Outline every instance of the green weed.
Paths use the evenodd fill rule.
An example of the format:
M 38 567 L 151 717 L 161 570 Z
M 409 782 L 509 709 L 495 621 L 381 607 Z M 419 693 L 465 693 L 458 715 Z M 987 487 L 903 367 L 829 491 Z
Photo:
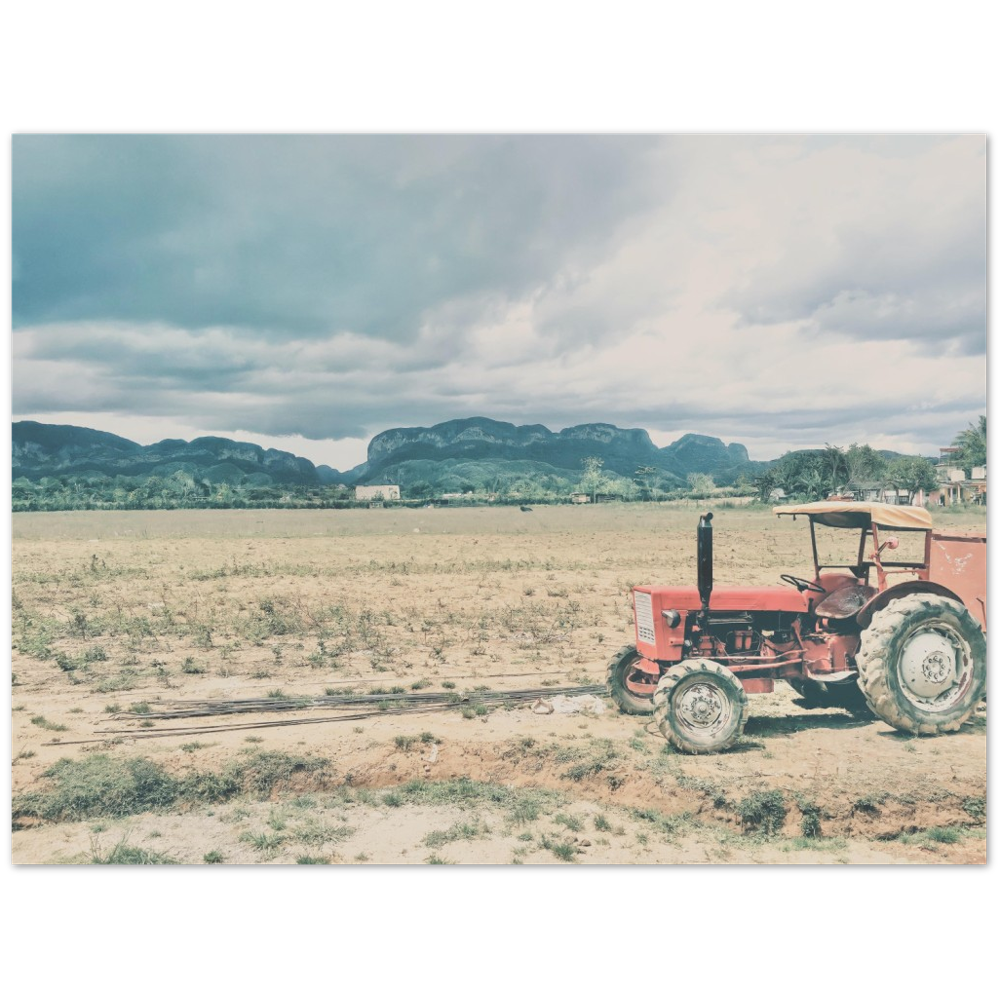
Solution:
M 563 748 L 555 754 L 556 763 L 561 763 L 573 760 L 577 761 L 563 773 L 562 777 L 578 782 L 615 768 L 620 755 L 610 739 L 593 740 L 586 748 Z
M 124 668 L 115 675 L 103 678 L 96 684 L 94 690 L 99 693 L 113 693 L 132 689 L 138 686 L 140 676 L 138 672 L 130 668 Z
M 575 863 L 579 850 L 576 845 L 569 841 L 555 840 L 543 835 L 540 841 L 540 846 L 544 849 L 549 850 L 558 858 L 563 861 L 571 863 Z
M 884 792 L 870 793 L 855 800 L 852 807 L 853 811 L 875 815 L 879 814 L 879 806 L 883 804 L 888 797 L 888 793 Z
M 54 731 L 58 732 L 67 730 L 67 726 L 63 724 L 53 723 L 49 721 L 42 715 L 36 715 L 31 718 L 31 723 L 40 728 L 50 731 Z
M 97 753 L 80 760 L 62 759 L 43 773 L 50 780 L 49 787 L 17 796 L 13 804 L 14 817 L 31 816 L 53 821 L 66 821 L 102 816 L 122 816 L 168 808 L 182 802 L 223 802 L 241 793 L 263 799 L 301 776 L 320 776 L 328 761 L 324 758 L 305 758 L 274 751 L 243 752 L 240 758 L 230 763 L 220 772 L 194 772 L 182 778 L 171 777 L 157 762 L 142 757 L 119 760 Z
M 817 838 L 822 836 L 821 823 L 821 808 L 813 802 L 799 798 L 797 804 L 802 814 L 800 827 L 803 838 Z
M 292 834 L 296 840 L 305 844 L 319 846 L 328 843 L 337 843 L 354 835 L 355 829 L 345 825 L 335 827 L 318 821 L 311 821 L 295 829 Z
M 472 823 L 456 823 L 446 831 L 434 831 L 426 835 L 422 842 L 429 847 L 437 847 L 460 840 L 471 840 L 480 838 L 490 833 L 490 828 L 486 825 L 481 825 L 477 820 Z
M 986 817 L 987 813 L 986 800 L 984 796 L 966 797 L 962 803 L 962 807 L 967 814 L 975 820 L 979 822 L 983 821 Z
M 766 836 L 772 836 L 782 828 L 787 812 L 783 794 L 779 789 L 755 792 L 741 800 L 736 807 L 736 811 L 745 832 L 759 832 Z
M 284 834 L 277 832 L 269 833 L 265 831 L 256 832 L 248 831 L 241 834 L 239 839 L 250 844 L 258 851 L 267 856 L 274 856 L 285 842 L 287 838 Z
M 96 847 L 92 849 L 91 859 L 90 863 L 100 865 L 173 865 L 179 863 L 175 860 L 162 853 L 139 847 L 129 846 L 123 837 L 107 854 L 102 854 Z
M 579 818 L 563 813 L 556 814 L 553 821 L 557 824 L 562 825 L 571 831 L 575 832 L 579 832 L 583 830 L 583 822 Z

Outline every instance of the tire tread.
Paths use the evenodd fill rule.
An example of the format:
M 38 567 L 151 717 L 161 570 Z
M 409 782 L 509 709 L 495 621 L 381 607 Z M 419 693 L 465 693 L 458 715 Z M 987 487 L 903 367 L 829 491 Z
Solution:
M 982 638 L 978 625 L 964 605 L 952 599 L 924 593 L 901 596 L 873 614 L 869 625 L 862 634 L 862 641 L 855 658 L 859 670 L 858 684 L 870 709 L 880 718 L 896 729 L 922 735 L 956 732 L 974 711 L 983 691 L 970 699 L 967 711 L 955 718 L 934 720 L 918 716 L 916 707 L 908 711 L 894 691 L 889 679 L 894 667 L 891 662 L 893 640 L 916 614 L 932 613 L 941 608 L 955 615 L 958 622 L 972 628 Z M 982 688 L 985 683 L 985 638 L 983 642 L 983 679 L 976 687 Z

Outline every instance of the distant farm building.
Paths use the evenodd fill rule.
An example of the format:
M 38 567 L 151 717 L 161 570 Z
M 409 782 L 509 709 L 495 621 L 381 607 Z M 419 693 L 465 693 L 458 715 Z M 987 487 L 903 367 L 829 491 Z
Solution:
M 377 502 L 381 502 L 401 499 L 400 487 L 397 485 L 376 485 L 372 486 L 356 486 L 355 499 L 359 501 Z
M 955 463 L 955 455 L 961 450 L 955 446 L 940 448 L 941 455 L 937 468 L 938 484 L 937 488 L 929 492 L 928 501 L 931 505 L 947 506 L 958 503 L 985 504 L 987 499 L 987 466 L 976 466 L 969 469 L 970 475 L 966 476 L 966 470 Z
M 840 495 L 838 499 L 862 501 L 874 501 L 894 505 L 923 505 L 923 494 L 919 490 L 915 493 L 905 489 L 892 487 L 883 482 L 875 481 L 858 481 L 852 480 L 848 485 L 846 492 Z
M 592 502 L 589 494 L 585 493 L 573 493 L 571 496 L 571 502 L 575 504 L 583 504 Z

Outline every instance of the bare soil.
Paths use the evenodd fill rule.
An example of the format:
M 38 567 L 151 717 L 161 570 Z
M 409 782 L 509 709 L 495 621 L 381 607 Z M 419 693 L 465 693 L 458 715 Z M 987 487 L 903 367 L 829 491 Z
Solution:
M 917 739 L 839 710 L 806 710 L 789 687 L 751 698 L 751 719 L 741 743 L 725 754 L 694 758 L 673 752 L 653 726 L 608 707 L 602 714 L 538 714 L 529 708 L 477 708 L 477 687 L 496 691 L 603 683 L 606 659 L 633 636 L 629 591 L 635 583 L 693 583 L 696 507 L 610 504 L 596 507 L 331 511 L 229 511 L 20 514 L 13 516 L 13 791 L 15 799 L 56 787 L 47 771 L 59 760 L 148 758 L 172 776 L 217 772 L 264 750 L 323 764 L 269 788 L 265 799 L 246 794 L 218 802 L 182 800 L 166 810 L 58 821 L 18 815 L 12 839 L 15 863 L 89 862 L 123 844 L 180 862 L 289 863 L 299 860 L 354 863 L 981 863 L 985 861 L 986 703 L 960 734 Z M 757 510 L 715 509 L 715 585 L 777 582 L 779 573 L 809 576 L 808 528 Z M 182 701 L 284 697 L 306 699 L 351 691 L 384 694 L 383 711 L 349 722 L 328 707 L 178 720 L 147 719 L 143 715 Z M 454 693 L 457 704 L 416 715 L 393 714 L 393 696 L 414 691 Z M 964 530 L 986 530 L 979 515 L 941 513 L 935 522 Z M 770 827 L 754 822 L 754 802 L 781 803 Z

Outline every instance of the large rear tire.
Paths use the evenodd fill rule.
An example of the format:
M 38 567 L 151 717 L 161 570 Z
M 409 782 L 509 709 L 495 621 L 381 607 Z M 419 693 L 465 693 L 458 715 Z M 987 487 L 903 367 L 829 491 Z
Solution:
M 691 659 L 672 666 L 661 678 L 654 696 L 654 718 L 662 734 L 678 749 L 693 754 L 718 752 L 732 746 L 743 732 L 749 713 L 746 693 L 736 676 L 724 666 L 708 659 Z
M 641 665 L 651 662 L 640 655 L 634 646 L 624 646 L 617 651 L 608 663 L 607 672 L 607 683 L 610 695 L 623 713 L 634 715 L 651 715 L 654 709 L 652 693 L 645 695 L 630 689 L 630 684 L 637 681 L 645 685 L 656 685 L 659 674 L 649 674 L 639 669 Z
M 862 635 L 856 659 L 859 671 L 859 684 L 872 711 L 891 726 L 902 731 L 930 735 L 955 731 L 973 714 L 986 689 L 986 640 L 977 622 L 963 605 L 952 599 L 926 594 L 910 594 L 892 601 L 876 613 Z

